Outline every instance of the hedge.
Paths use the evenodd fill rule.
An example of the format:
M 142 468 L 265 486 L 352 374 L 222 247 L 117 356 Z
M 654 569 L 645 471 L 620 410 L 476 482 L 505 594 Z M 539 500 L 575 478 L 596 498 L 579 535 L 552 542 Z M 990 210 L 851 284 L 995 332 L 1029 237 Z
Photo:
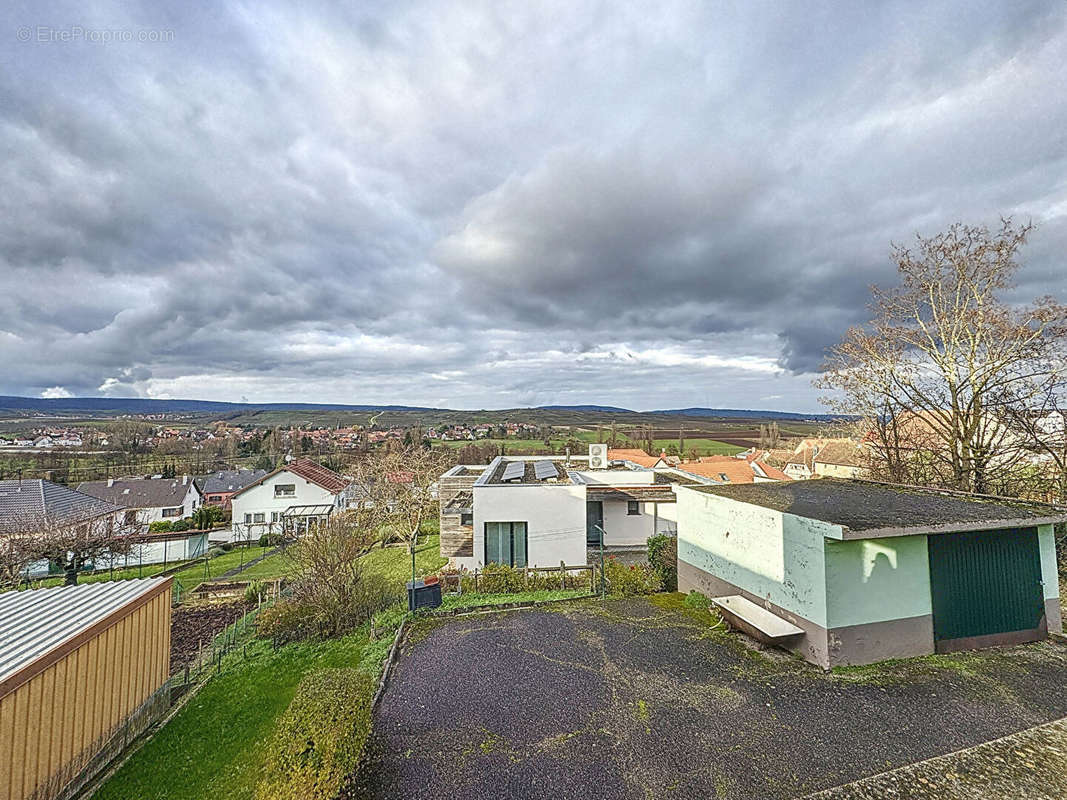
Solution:
M 670 592 L 677 591 L 677 537 L 661 534 L 647 538 L 649 564 L 659 576 L 664 590 Z
M 292 701 L 274 731 L 263 776 L 256 790 L 256 800 L 330 800 L 338 794 L 346 779 L 357 767 L 371 729 L 371 705 L 376 682 L 371 674 L 350 668 L 314 670 L 303 678 Z

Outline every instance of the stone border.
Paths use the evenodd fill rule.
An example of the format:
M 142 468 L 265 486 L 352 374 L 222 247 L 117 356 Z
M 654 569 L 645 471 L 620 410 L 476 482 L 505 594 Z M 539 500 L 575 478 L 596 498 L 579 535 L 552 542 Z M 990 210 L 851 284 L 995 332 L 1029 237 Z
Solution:
M 953 760 L 990 749 L 1003 744 L 1018 743 L 1027 736 L 1051 727 L 1064 725 L 1067 721 L 1065 717 L 1018 731 L 984 742 L 947 753 L 920 760 L 804 796 L 800 800 L 831 800 L 835 798 L 896 796 L 891 785 L 882 786 L 887 782 L 892 783 L 898 776 L 908 783 L 908 775 L 929 768 L 935 773 L 940 775 L 953 771 L 943 768 Z M 938 787 L 924 781 L 923 790 L 933 790 L 934 796 L 947 798 L 953 795 L 945 793 L 947 787 Z
M 371 710 L 372 716 L 376 709 L 383 694 L 401 645 L 401 641 L 408 628 L 409 617 L 405 617 L 398 628 L 384 664 L 378 686 L 372 699 Z

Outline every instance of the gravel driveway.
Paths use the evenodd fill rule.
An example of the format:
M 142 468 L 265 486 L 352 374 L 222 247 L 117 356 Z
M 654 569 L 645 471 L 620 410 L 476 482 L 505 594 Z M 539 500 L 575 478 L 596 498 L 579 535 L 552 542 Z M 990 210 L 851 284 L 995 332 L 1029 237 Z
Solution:
M 792 798 L 978 743 L 1067 715 L 1067 647 L 1049 642 L 1006 649 L 930 657 L 826 674 L 790 655 L 753 649 L 734 634 L 712 628 L 712 615 L 684 607 L 678 594 L 622 599 L 424 622 L 412 628 L 376 716 L 369 763 L 360 780 L 368 796 L 454 798 Z

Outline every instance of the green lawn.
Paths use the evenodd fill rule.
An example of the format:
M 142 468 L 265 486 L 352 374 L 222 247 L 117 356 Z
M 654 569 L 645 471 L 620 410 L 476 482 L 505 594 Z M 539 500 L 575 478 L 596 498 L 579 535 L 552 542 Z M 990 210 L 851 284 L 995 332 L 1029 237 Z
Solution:
M 257 546 L 236 548 L 207 561 L 206 568 L 204 563 L 194 564 L 176 573 L 174 577 L 176 581 L 181 583 L 184 592 L 190 590 L 203 581 L 214 578 L 251 560 L 266 552 L 270 549 Z
M 234 579 L 244 581 L 272 579 L 286 577 L 292 570 L 293 566 L 291 561 L 285 553 L 278 552 L 268 556 L 260 562 L 238 573 Z
M 411 562 L 406 547 L 400 546 L 392 546 L 383 548 L 375 546 L 362 560 L 363 567 L 369 573 L 380 574 L 390 581 L 399 584 L 410 580 Z M 279 552 L 269 556 L 259 563 L 239 573 L 234 579 L 245 581 L 271 579 L 285 577 L 290 574 L 293 568 L 292 562 L 285 553 Z M 423 534 L 416 549 L 416 572 L 420 576 L 432 573 L 448 562 L 439 555 L 439 536 L 435 534 Z
M 293 643 L 272 652 L 269 642 L 257 641 L 249 647 L 250 659 L 242 661 L 239 652 L 231 657 L 235 663 L 209 683 L 93 796 L 98 800 L 129 800 L 133 798 L 152 798 L 156 800 L 202 800 L 206 798 L 251 799 L 263 765 L 267 746 L 276 723 L 289 704 L 303 675 L 314 668 L 357 667 L 377 675 L 392 639 L 389 635 L 371 643 L 364 629 L 342 638 L 318 642 Z
M 402 584 L 411 579 L 411 558 L 405 546 L 393 546 L 384 548 L 376 547 L 360 560 L 365 571 L 381 575 L 389 581 Z M 420 535 L 419 543 L 416 549 L 416 572 L 419 577 L 435 572 L 447 563 L 447 559 L 439 555 L 439 536 L 435 534 Z
M 117 569 L 113 572 L 81 573 L 78 579 L 79 583 L 90 583 L 114 580 L 123 580 L 144 577 L 151 577 L 166 569 L 170 569 L 181 563 L 187 563 L 180 561 L 171 561 L 166 564 L 147 564 L 140 567 L 135 566 L 121 569 Z M 31 588 L 43 588 L 63 585 L 64 577 L 60 575 L 34 582 Z

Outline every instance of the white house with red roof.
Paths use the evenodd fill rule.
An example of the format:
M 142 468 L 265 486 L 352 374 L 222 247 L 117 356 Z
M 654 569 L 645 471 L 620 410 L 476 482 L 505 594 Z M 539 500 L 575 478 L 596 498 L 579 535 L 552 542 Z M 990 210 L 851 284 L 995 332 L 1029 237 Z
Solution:
M 328 520 L 331 515 L 345 508 L 347 487 L 351 484 L 351 480 L 309 459 L 297 459 L 265 475 L 234 494 L 231 499 L 232 517 L 230 541 L 255 541 L 265 534 L 277 534 L 305 530 L 312 525 Z

